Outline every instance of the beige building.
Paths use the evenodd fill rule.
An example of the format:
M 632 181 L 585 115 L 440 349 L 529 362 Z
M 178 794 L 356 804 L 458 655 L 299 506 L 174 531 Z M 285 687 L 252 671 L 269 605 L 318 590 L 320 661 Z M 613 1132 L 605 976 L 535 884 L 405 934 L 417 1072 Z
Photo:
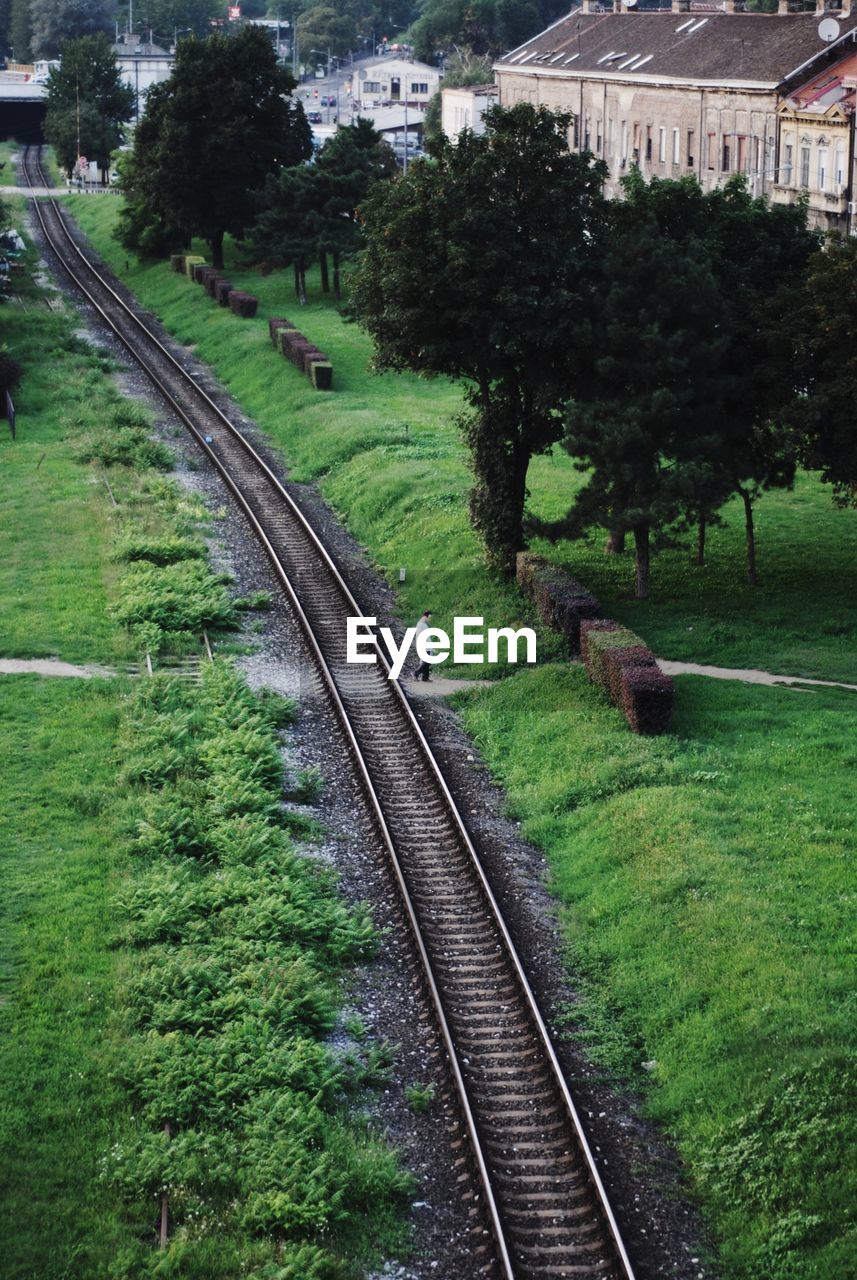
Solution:
M 855 152 L 855 106 L 857 102 L 857 52 L 851 52 L 835 64 L 805 79 L 796 77 L 778 108 L 778 161 L 776 179 L 770 198 L 776 203 L 794 203 L 803 192 L 807 195 L 812 222 L 825 229 L 851 230 L 856 224 L 854 198 L 856 175 L 853 171 Z
M 444 134 L 451 139 L 455 139 L 462 130 L 466 128 L 477 134 L 484 132 L 483 118 L 485 111 L 498 103 L 499 93 L 497 84 L 455 87 L 443 87 L 441 91 L 442 103 L 441 127 Z
M 693 173 L 708 190 L 738 171 L 745 174 L 753 194 L 778 197 L 780 108 L 789 85 L 803 82 L 841 60 L 854 46 L 857 18 L 841 11 L 837 37 L 828 45 L 819 35 L 820 14 L 766 14 L 731 13 L 732 0 L 724 0 L 727 9 L 715 11 L 677 11 L 647 11 L 598 12 L 591 0 L 583 0 L 586 5 L 498 60 L 494 67 L 502 106 L 527 101 L 572 115 L 572 145 L 601 157 L 609 167 L 608 194 L 616 194 L 622 175 L 637 164 L 644 175 L 674 178 Z
M 352 95 L 361 110 L 407 103 L 409 107 L 424 109 L 430 99 L 438 90 L 442 74 L 438 68 L 400 58 L 387 59 L 360 69 L 352 84 Z

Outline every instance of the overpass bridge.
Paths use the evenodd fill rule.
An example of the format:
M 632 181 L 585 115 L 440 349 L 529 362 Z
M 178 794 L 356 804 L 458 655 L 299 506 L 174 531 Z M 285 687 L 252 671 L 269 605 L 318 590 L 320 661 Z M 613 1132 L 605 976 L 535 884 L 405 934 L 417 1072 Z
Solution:
M 25 143 L 39 145 L 44 142 L 42 129 L 46 108 L 46 88 L 20 72 L 0 72 L 0 140 L 13 138 Z

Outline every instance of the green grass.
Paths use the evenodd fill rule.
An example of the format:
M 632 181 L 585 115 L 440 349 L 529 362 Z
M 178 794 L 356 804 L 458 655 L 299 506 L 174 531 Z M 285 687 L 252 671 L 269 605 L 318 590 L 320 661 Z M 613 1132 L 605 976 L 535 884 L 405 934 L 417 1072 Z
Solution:
M 585 998 L 570 1013 L 574 1028 L 606 1071 L 645 1088 L 649 1106 L 677 1139 L 720 1248 L 719 1268 L 732 1280 L 840 1280 L 857 1275 L 852 1180 L 837 1181 L 852 1136 L 844 1059 L 854 1041 L 847 858 L 853 855 L 853 694 L 757 688 L 683 677 L 677 684 L 676 734 L 659 740 L 635 739 L 574 668 L 551 664 L 514 677 L 466 702 L 465 717 L 529 835 L 548 853 L 575 982 Z M 467 462 L 452 422 L 460 394 L 446 383 L 366 374 L 369 343 L 316 294 L 299 310 L 283 275 L 262 279 L 229 266 L 230 278 L 261 297 L 259 319 L 240 322 L 217 309 L 202 291 L 161 264 L 142 266 L 128 259 L 108 236 L 117 207 L 90 202 L 77 210 L 106 258 L 184 343 L 192 343 L 283 450 L 296 478 L 315 481 L 392 581 L 407 567 L 401 612 L 411 619 L 430 604 L 441 626 L 455 613 L 483 613 L 494 626 L 525 613 L 514 591 L 487 579 L 466 516 Z M 666 657 L 857 681 L 857 515 L 833 508 L 828 492 L 811 477 L 801 477 L 794 494 L 768 494 L 757 507 L 761 587 L 745 588 L 742 513 L 733 505 L 709 538 L 709 564 L 697 569 L 686 546 L 659 554 L 654 566 L 655 599 L 641 606 L 630 598 L 631 559 L 604 556 L 601 537 L 553 550 L 615 615 Z M 287 315 L 332 357 L 337 391 L 322 396 L 274 353 L 265 333 L 268 315 Z M 550 518 L 563 512 L 580 480 L 567 458 L 558 454 L 534 462 L 530 480 L 533 510 Z M 543 660 L 559 649 L 539 639 Z
M 438 626 L 448 625 L 454 613 L 482 614 L 496 626 L 523 613 L 515 594 L 486 581 L 481 565 L 481 552 L 467 522 L 466 496 L 471 480 L 453 419 L 461 407 L 461 392 L 444 380 L 425 381 L 410 375 L 367 376 L 371 344 L 355 324 L 343 324 L 333 303 L 312 287 L 308 306 L 298 307 L 286 272 L 263 276 L 239 267 L 235 250 L 227 247 L 226 275 L 261 299 L 257 318 L 243 322 L 215 305 L 202 289 L 160 264 L 140 264 L 110 237 L 120 202 L 88 200 L 69 204 L 108 262 L 183 343 L 192 344 L 285 453 L 294 479 L 315 481 L 392 582 L 403 565 L 409 574 L 401 593 L 403 616 L 415 617 L 430 603 Z M 857 514 L 832 507 L 829 490 L 805 475 L 794 493 L 766 494 L 757 506 L 760 585 L 753 591 L 745 584 L 743 511 L 736 502 L 724 510 L 724 527 L 710 530 L 707 566 L 694 566 L 690 546 L 661 552 L 653 565 L 653 599 L 643 605 L 632 600 L 633 556 L 605 557 L 602 535 L 556 548 L 534 547 L 564 561 L 601 600 L 605 610 L 640 633 L 663 657 L 857 682 Z M 330 356 L 334 364 L 334 393 L 319 393 L 272 349 L 267 336 L 267 317 L 286 315 Z M 580 480 L 567 456 L 560 451 L 533 461 L 530 475 L 531 507 L 540 517 L 555 518 L 566 510 Z M 545 654 L 557 652 L 545 637 Z
M 321 1041 L 337 1019 L 345 966 L 364 954 L 372 935 L 369 919 L 339 902 L 331 873 L 303 857 L 287 832 L 259 830 L 261 810 L 286 823 L 280 800 L 282 765 L 274 730 L 285 722 L 275 699 L 254 696 L 218 663 L 206 669 L 206 680 L 219 680 L 202 742 L 194 738 L 172 809 L 167 787 L 185 746 L 205 721 L 201 691 L 176 681 L 168 729 L 140 708 L 162 681 L 82 681 L 0 676 L 0 1139 L 4 1155 L 0 1184 L 4 1229 L 2 1275 L 10 1280 L 109 1280 L 152 1274 L 210 1280 L 281 1272 L 319 1280 L 407 1246 L 404 1213 L 411 1187 L 384 1138 L 350 1106 L 349 1091 L 375 1087 L 383 1051 L 369 1044 L 342 1062 Z M 5 536 L 0 581 L 0 654 L 106 661 L 138 655 L 139 644 L 188 647 L 201 625 L 229 624 L 233 611 L 220 579 L 202 573 L 199 555 L 204 527 L 199 503 L 154 469 L 139 409 L 129 409 L 108 377 L 112 364 L 74 334 L 75 314 L 49 314 L 26 270 L 16 276 L 17 301 L 0 308 L 0 332 L 27 370 L 16 398 L 19 440 L 0 435 L 0 512 Z M 175 1135 L 170 1145 L 152 1115 L 174 1087 L 172 1117 L 198 1087 L 201 1116 L 215 1092 L 223 1113 Z M 172 1235 L 165 1254 L 153 1248 L 161 1185 L 171 1186 Z M 204 868 L 181 856 L 158 868 L 191 827 L 195 842 L 211 841 Z M 196 891 L 212 938 L 208 953 L 192 920 L 184 937 L 182 912 Z M 177 1010 L 200 1029 L 180 1039 L 168 1027 Z M 130 637 L 111 619 L 134 605 Z M 319 789 L 310 776 L 291 780 L 307 799 Z M 214 861 L 216 831 L 230 868 L 223 874 Z M 173 1005 L 162 987 L 167 971 L 178 984 Z M 222 912 L 224 879 L 234 896 Z M 166 921 L 175 936 L 161 946 Z M 258 1083 L 279 1086 L 272 1098 Z M 155 937 L 142 937 L 153 918 Z
M 4 1152 L 0 1182 L 5 1227 L 2 1271 L 7 1280 L 86 1280 L 105 1271 L 115 1250 L 131 1238 L 118 1217 L 116 1200 L 99 1182 L 99 1157 L 110 1147 L 127 1109 L 113 1075 L 126 1051 L 113 1023 L 115 992 L 124 958 L 106 943 L 117 925 L 113 893 L 124 866 L 110 812 L 102 812 L 116 775 L 113 754 L 119 692 L 114 683 L 17 677 L 0 677 L 0 916 L 0 1025 L 0 1143 Z
M 857 1137 L 853 1099 L 854 1079 L 845 1066 L 854 1031 L 853 772 L 856 763 L 853 695 L 843 691 L 800 693 L 681 677 L 674 735 L 644 740 L 627 733 L 619 713 L 605 707 L 579 668 L 549 667 L 484 694 L 461 695 L 467 724 L 505 788 L 524 835 L 550 851 L 553 889 L 560 901 L 571 966 L 582 981 L 583 1003 L 569 1011 L 572 1025 L 605 1069 L 620 1078 L 641 1078 L 641 1063 L 655 1061 L 650 1108 L 677 1135 L 699 1195 L 720 1228 L 727 1273 L 748 1280 L 857 1275 L 854 1211 L 857 1175 L 845 1156 Z M 789 1214 L 800 1216 L 791 1222 L 799 1257 L 779 1244 Z M 788 1086 L 789 1105 L 776 1101 Z

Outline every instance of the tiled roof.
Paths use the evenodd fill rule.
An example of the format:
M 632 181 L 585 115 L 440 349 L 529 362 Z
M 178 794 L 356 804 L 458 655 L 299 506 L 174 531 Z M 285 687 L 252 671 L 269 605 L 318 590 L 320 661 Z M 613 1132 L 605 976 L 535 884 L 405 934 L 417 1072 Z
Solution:
M 819 17 L 814 14 L 786 15 L 651 12 L 591 14 L 575 11 L 495 63 L 495 71 L 515 70 L 528 73 L 618 75 L 625 79 L 660 77 L 717 83 L 761 83 L 775 86 L 813 57 L 831 49 L 818 36 Z M 852 49 L 857 27 L 857 14 L 840 22 L 839 56 Z

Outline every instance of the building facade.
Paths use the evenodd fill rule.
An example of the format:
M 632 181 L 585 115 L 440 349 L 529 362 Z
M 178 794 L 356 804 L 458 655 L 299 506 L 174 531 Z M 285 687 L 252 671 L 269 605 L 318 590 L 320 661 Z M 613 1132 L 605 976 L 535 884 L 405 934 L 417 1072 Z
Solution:
M 574 12 L 494 64 L 502 106 L 525 100 L 571 116 L 570 140 L 576 149 L 587 149 L 606 162 L 609 171 L 608 194 L 616 194 L 623 174 L 635 164 L 647 178 L 695 175 L 705 189 L 713 189 L 737 172 L 745 175 L 752 194 L 784 200 L 781 166 L 786 144 L 781 145 L 782 105 L 791 87 L 820 75 L 855 50 L 857 16 L 839 12 L 837 37 L 827 45 L 819 35 L 820 15 L 783 13 L 772 15 L 737 13 L 727 11 L 679 12 L 677 0 L 673 11 Z M 829 206 L 825 197 L 815 219 L 823 224 Z M 829 164 L 839 155 L 834 145 Z
M 499 90 L 497 85 L 478 85 L 450 88 L 445 87 L 441 89 L 442 106 L 441 126 L 443 134 L 454 140 L 462 130 L 466 128 L 477 134 L 484 132 L 483 115 L 488 108 L 499 103 Z
M 361 110 L 407 103 L 409 107 L 424 109 L 430 99 L 438 90 L 442 74 L 438 68 L 400 58 L 387 59 L 360 69 L 352 82 L 352 95 Z
M 855 213 L 855 106 L 857 102 L 857 55 L 857 51 L 847 54 L 841 61 L 790 87 L 778 106 L 777 173 L 771 197 L 776 203 L 793 203 L 803 194 L 808 201 L 811 220 L 821 228 L 848 231 L 857 228 Z
M 149 88 L 168 79 L 172 72 L 175 60 L 173 54 L 150 42 L 143 41 L 139 35 L 127 33 L 119 36 L 113 48 L 122 81 L 135 91 L 135 120 L 139 120 L 144 111 L 146 94 Z

